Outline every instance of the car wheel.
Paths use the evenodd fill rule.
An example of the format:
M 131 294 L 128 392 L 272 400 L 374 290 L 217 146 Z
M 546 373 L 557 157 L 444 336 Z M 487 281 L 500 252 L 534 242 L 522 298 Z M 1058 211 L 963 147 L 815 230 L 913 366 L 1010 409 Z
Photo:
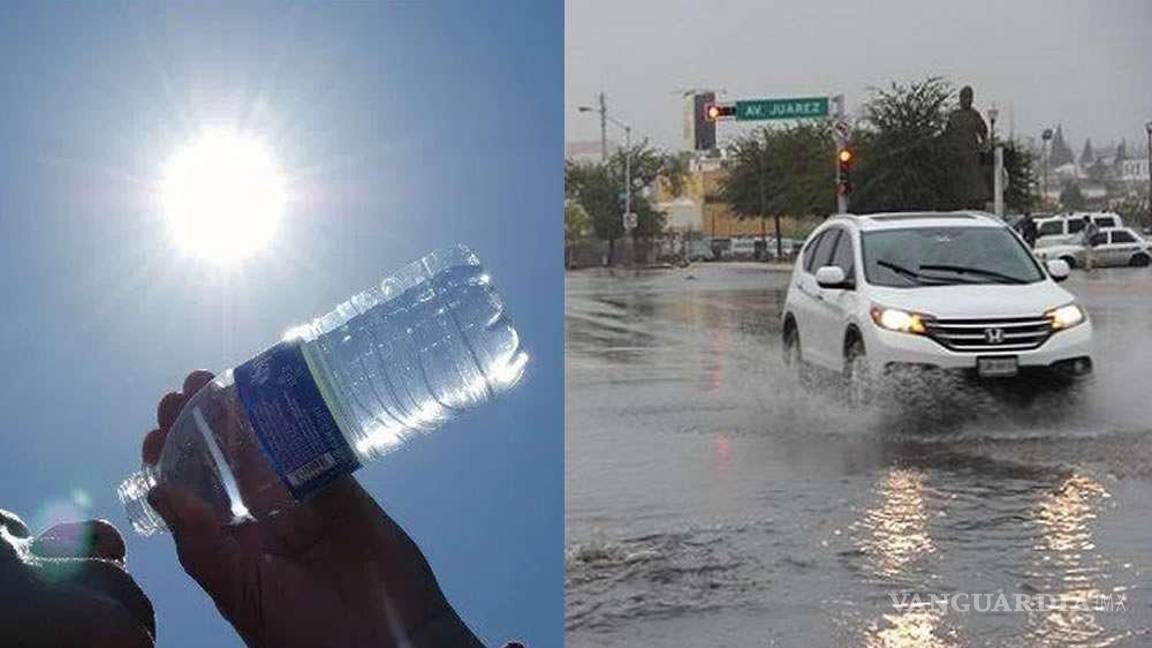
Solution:
M 785 366 L 794 370 L 798 365 L 800 361 L 800 346 L 799 335 L 794 324 L 789 324 L 786 328 L 783 337 L 783 359 Z
M 1075 258 L 1070 256 L 1065 256 L 1061 258 L 1066 262 L 1070 269 L 1076 269 L 1077 265 Z
M 1152 260 L 1147 254 L 1140 253 L 1132 256 L 1130 260 L 1129 265 L 1133 267 L 1145 267 L 1149 265 Z
M 793 323 L 786 328 L 783 338 L 783 361 L 785 365 L 796 378 L 799 383 L 806 386 L 811 383 L 809 369 L 803 359 L 802 355 L 800 334 L 797 328 Z
M 855 339 L 849 345 L 845 355 L 844 376 L 846 383 L 846 395 L 849 404 L 855 407 L 867 406 L 873 399 L 874 391 L 872 377 L 864 345 L 861 340 Z

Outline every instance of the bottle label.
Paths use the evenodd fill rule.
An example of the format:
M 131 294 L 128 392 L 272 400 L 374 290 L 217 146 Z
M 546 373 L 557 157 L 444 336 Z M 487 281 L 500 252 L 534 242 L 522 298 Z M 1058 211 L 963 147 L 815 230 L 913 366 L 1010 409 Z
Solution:
M 304 357 L 300 340 L 279 343 L 234 370 L 235 383 L 246 414 L 271 465 L 291 493 L 298 499 L 302 499 L 338 477 L 353 472 L 360 464 L 337 424 L 318 387 Z

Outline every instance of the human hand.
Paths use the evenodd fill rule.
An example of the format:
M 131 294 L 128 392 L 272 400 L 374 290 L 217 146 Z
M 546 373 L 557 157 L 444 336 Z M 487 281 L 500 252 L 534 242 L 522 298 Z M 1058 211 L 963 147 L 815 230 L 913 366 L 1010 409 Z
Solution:
M 344 476 L 308 499 L 269 519 L 236 525 L 221 524 L 206 503 L 177 484 L 159 484 L 147 498 L 172 532 L 181 564 L 211 597 L 219 609 L 249 645 L 275 648 L 331 646 L 378 647 L 403 646 L 482 646 L 447 602 L 419 548 L 351 476 Z M 145 436 L 142 453 L 145 463 L 157 463 L 168 432 L 187 400 L 214 377 L 206 371 L 195 371 L 186 378 L 181 392 L 167 393 L 158 404 L 157 427 Z
M 0 509 L 0 638 L 5 646 L 20 646 L 26 648 L 58 648 L 62 646 L 84 646 L 94 648 L 151 648 L 156 633 L 152 607 L 148 599 L 124 569 L 125 551 L 123 540 L 112 525 L 102 519 L 56 524 L 34 537 L 19 516 Z

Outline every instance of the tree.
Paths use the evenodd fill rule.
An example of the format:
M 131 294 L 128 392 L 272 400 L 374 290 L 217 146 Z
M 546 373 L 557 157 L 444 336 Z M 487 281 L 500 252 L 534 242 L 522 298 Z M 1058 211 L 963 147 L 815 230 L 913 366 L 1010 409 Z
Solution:
M 617 196 L 621 185 L 615 184 L 607 165 L 590 162 L 579 162 L 568 160 L 565 164 L 565 191 L 566 197 L 582 207 L 590 218 L 593 231 L 596 237 L 609 242 L 609 259 L 614 247 L 614 241 L 624 233 Z
M 593 230 L 592 219 L 582 205 L 574 200 L 565 199 L 565 267 L 571 267 L 571 251 L 575 243 L 586 238 L 592 234 Z
M 1078 161 L 1082 168 L 1087 168 L 1092 165 L 1095 160 L 1094 152 L 1093 151 L 1090 138 L 1086 138 L 1084 145 Z
M 814 214 L 823 215 L 835 211 L 834 174 L 833 162 L 835 150 L 829 125 L 825 123 L 801 123 L 785 127 L 765 127 L 756 130 L 730 144 L 725 165 L 726 173 L 718 184 L 719 196 L 739 218 L 763 218 L 772 215 L 780 252 L 780 217 L 784 215 L 798 217 Z
M 658 178 L 663 178 L 674 193 L 683 190 L 688 172 L 687 158 L 667 154 L 650 146 L 646 140 L 632 146 L 629 150 L 617 150 L 606 163 L 565 161 L 565 197 L 580 205 L 588 215 L 595 236 L 609 243 L 609 260 L 614 257 L 615 241 L 625 234 L 622 219 L 625 206 L 624 191 L 626 161 L 630 166 L 632 193 L 632 210 L 638 216 L 638 225 L 632 234 L 634 239 L 655 237 L 663 230 L 665 217 L 651 202 L 649 195 Z
M 938 77 L 930 77 L 922 81 L 905 84 L 895 83 L 883 89 L 873 89 L 871 98 L 864 106 L 863 122 L 853 137 L 857 162 L 850 204 L 852 211 L 863 213 L 881 211 L 950 210 L 962 207 L 953 178 L 957 162 L 954 151 L 944 137 L 949 116 L 956 106 L 952 83 Z M 1004 168 L 1008 181 L 1004 193 L 1006 207 L 1013 212 L 1031 211 L 1034 201 L 1036 155 L 1025 146 L 1012 140 L 996 140 L 1004 149 Z M 990 179 L 991 167 L 984 167 Z
M 726 173 L 719 185 L 720 198 L 728 203 L 738 217 L 749 218 L 776 215 L 802 216 L 815 213 L 824 214 L 835 210 L 833 162 L 835 151 L 828 125 L 821 123 L 802 123 L 787 127 L 766 127 L 758 129 L 732 143 L 725 164 Z
M 1122 140 L 1117 146 L 1114 159 L 1118 167 L 1121 161 L 1127 159 L 1127 155 L 1126 140 Z
M 1010 212 L 1017 213 L 1023 213 L 1033 211 L 1037 201 L 1036 186 L 1037 188 L 1036 167 L 1037 154 L 1033 150 L 1022 144 L 1011 140 L 1000 141 L 1004 148 L 1003 158 L 1004 168 L 1008 179 L 1004 194 L 1005 208 Z
M 1070 182 L 1065 185 L 1060 194 L 1059 200 L 1063 209 L 1067 211 L 1076 211 L 1085 209 L 1086 201 L 1077 183 Z
M 889 87 L 872 91 L 873 96 L 864 106 L 863 126 L 854 136 L 858 162 L 851 201 L 852 210 L 860 212 L 952 209 L 958 207 L 950 171 L 954 161 L 943 137 L 954 95 L 952 85 L 940 77 L 930 77 L 923 81 L 906 84 L 892 83 Z
M 1074 162 L 1074 154 L 1066 142 L 1062 133 L 1062 126 L 1058 124 L 1052 142 L 1049 160 L 1052 167 L 1057 167 Z

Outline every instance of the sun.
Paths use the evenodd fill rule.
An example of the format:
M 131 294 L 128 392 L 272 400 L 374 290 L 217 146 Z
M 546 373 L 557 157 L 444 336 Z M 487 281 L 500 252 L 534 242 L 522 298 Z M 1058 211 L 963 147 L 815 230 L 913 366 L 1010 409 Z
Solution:
M 276 235 L 286 202 L 286 188 L 272 152 L 261 139 L 228 130 L 216 130 L 202 133 L 172 156 L 165 166 L 159 188 L 160 205 L 174 241 L 182 250 L 216 263 L 229 264 L 249 257 L 267 246 Z

